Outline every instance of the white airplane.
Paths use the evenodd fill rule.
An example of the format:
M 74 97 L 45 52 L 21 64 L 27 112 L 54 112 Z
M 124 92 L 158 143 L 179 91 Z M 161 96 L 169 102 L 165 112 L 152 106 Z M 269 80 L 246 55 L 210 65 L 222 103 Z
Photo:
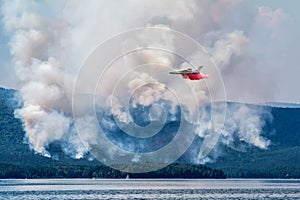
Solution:
M 208 76 L 206 75 L 201 74 L 200 71 L 203 67 L 204 66 L 200 66 L 196 69 L 189 68 L 175 71 L 168 72 L 171 74 L 181 74 L 183 78 L 193 80 L 199 80 L 208 78 Z

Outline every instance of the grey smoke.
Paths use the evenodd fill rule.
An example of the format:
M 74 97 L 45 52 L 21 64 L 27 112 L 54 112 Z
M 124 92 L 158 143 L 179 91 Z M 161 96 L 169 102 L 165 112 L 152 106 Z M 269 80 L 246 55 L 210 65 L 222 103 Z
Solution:
M 20 1 L 5 1 L 1 9 L 6 30 L 11 35 L 10 44 L 11 53 L 14 59 L 15 70 L 20 82 L 20 95 L 24 106 L 16 111 L 16 116 L 22 120 L 28 140 L 33 150 L 44 155 L 50 156 L 46 148 L 52 141 L 63 141 L 65 151 L 77 158 L 83 157 L 95 140 L 96 135 L 90 113 L 84 113 L 90 105 L 86 105 L 82 99 L 82 116 L 76 123 L 85 130 L 80 139 L 76 136 L 72 114 L 71 101 L 73 84 L 81 63 L 97 45 L 113 35 L 137 27 L 154 27 L 171 28 L 190 35 L 204 46 L 222 74 L 230 100 L 247 101 L 249 96 L 243 93 L 241 87 L 257 87 L 253 81 L 247 82 L 248 78 L 239 85 L 240 78 L 249 70 L 240 65 L 245 63 L 250 67 L 251 63 L 247 62 L 251 53 L 251 34 L 242 30 L 231 29 L 227 30 L 222 28 L 222 24 L 226 22 L 236 7 L 240 5 L 242 1 L 226 1 L 221 0 L 206 2 L 192 1 L 150 1 L 144 2 L 132 0 L 121 2 L 95 1 L 84 3 L 80 1 L 68 1 L 64 4 L 60 3 L 48 11 L 44 12 L 55 3 L 32 1 L 26 2 L 26 6 Z M 130 120 L 128 114 L 127 100 L 123 101 L 122 96 L 136 90 L 139 85 L 150 82 L 155 83 L 157 87 L 147 87 L 141 94 L 135 92 L 134 103 L 148 106 L 160 100 L 172 101 L 171 113 L 176 106 L 176 98 L 168 93 L 166 84 L 172 85 L 179 91 L 185 105 L 191 114 L 200 107 L 192 106 L 190 95 L 190 91 L 185 90 L 180 78 L 170 77 L 165 75 L 173 66 L 176 61 L 174 57 L 162 52 L 149 50 L 126 56 L 108 72 L 112 75 L 102 79 L 101 88 L 97 94 L 104 100 L 100 103 L 107 104 L 113 103 L 112 112 L 119 121 L 128 123 Z M 221 142 L 228 145 L 232 142 L 234 133 L 242 141 L 260 148 L 267 148 L 270 142 L 260 135 L 264 124 L 260 120 L 261 111 L 246 106 L 228 107 L 227 116 L 230 120 L 225 126 L 224 132 L 221 132 Z M 219 94 L 222 89 L 214 79 L 217 71 L 212 69 L 211 61 L 196 49 L 187 56 L 194 63 L 200 63 L 207 67 L 202 71 L 212 77 L 207 82 L 213 90 L 208 91 L 204 83 L 190 83 L 196 93 L 200 104 L 209 102 L 209 92 Z M 130 40 L 123 42 L 124 51 L 131 46 L 139 47 L 151 42 L 153 37 L 161 37 L 160 47 L 164 47 L 176 51 L 180 48 L 189 50 L 189 46 L 185 44 L 178 44 L 171 38 L 153 32 L 149 34 L 146 32 Z M 132 69 L 136 65 L 150 62 L 159 64 L 157 70 L 141 73 L 135 72 L 124 78 L 118 91 L 119 98 L 111 95 L 114 86 L 124 74 Z M 275 12 L 267 8 L 262 7 L 257 12 L 257 18 L 275 15 L 269 24 L 272 31 L 279 24 L 283 11 Z M 262 96 L 255 91 L 249 101 L 259 101 Z M 85 89 L 85 85 L 89 84 L 88 78 L 81 88 L 82 93 L 89 94 L 92 92 Z M 196 133 L 200 137 L 204 136 L 203 129 Z M 187 63 L 178 63 L 183 67 Z M 113 101 L 106 101 L 109 96 Z M 220 101 L 227 100 L 220 97 Z M 165 80 L 164 84 L 159 80 Z

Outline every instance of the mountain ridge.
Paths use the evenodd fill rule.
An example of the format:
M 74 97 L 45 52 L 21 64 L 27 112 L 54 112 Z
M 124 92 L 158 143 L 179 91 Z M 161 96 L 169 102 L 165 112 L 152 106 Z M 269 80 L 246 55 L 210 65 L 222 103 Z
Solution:
M 262 135 L 270 140 L 271 143 L 268 149 L 264 150 L 244 144 L 245 150 L 237 150 L 224 146 L 220 146 L 222 153 L 213 163 L 208 163 L 207 166 L 223 170 L 227 177 L 238 178 L 300 178 L 300 143 L 300 108 L 288 108 L 270 107 L 273 120 L 267 122 L 263 129 Z M 61 149 L 59 142 L 53 142 L 47 147 L 52 153 L 53 157 L 49 158 L 33 153 L 24 139 L 25 134 L 20 120 L 14 117 L 14 110 L 18 103 L 14 98 L 16 90 L 0 88 L 0 119 L 1 123 L 0 130 L 0 164 L 8 164 L 25 166 L 29 165 L 34 166 L 49 166 L 87 166 L 91 167 L 102 166 L 100 162 L 96 160 L 90 161 L 87 158 L 83 159 L 73 159 L 65 155 Z M 178 160 L 178 163 L 187 164 L 193 164 L 189 160 L 184 158 L 188 152 Z M 235 101 L 230 104 L 237 104 Z M 262 105 L 251 105 L 254 106 L 264 106 Z

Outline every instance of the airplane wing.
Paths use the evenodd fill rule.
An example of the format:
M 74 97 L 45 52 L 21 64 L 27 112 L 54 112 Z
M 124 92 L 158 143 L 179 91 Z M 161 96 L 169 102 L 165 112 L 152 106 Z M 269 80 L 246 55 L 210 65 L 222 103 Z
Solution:
M 171 71 L 168 73 L 173 74 L 182 74 L 182 72 L 176 71 Z
M 194 70 L 191 68 L 184 69 L 182 70 L 168 72 L 171 74 L 196 74 L 200 72 L 200 71 L 203 67 L 204 66 L 200 66 L 195 70 Z
M 188 68 L 186 69 L 175 71 L 168 72 L 171 74 L 190 74 L 195 73 L 192 68 Z

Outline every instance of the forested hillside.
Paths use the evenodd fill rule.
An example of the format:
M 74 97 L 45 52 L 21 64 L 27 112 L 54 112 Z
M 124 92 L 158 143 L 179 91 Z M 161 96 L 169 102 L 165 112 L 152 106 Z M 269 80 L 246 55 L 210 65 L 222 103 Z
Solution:
M 67 156 L 61 151 L 59 143 L 53 142 L 47 149 L 55 156 L 51 158 L 46 157 L 33 153 L 24 139 L 25 134 L 20 120 L 14 117 L 14 110 L 18 105 L 17 101 L 14 98 L 15 91 L 7 89 L 0 88 L 0 178 L 124 178 L 128 175 L 133 178 L 225 178 L 224 173 L 220 170 L 211 169 L 209 167 L 186 164 L 173 164 L 155 172 L 136 174 L 130 174 L 118 171 L 108 167 L 104 166 L 96 160 L 90 161 L 87 159 L 73 159 Z
M 271 178 L 300 178 L 300 108 L 283 108 L 273 107 L 272 112 L 273 120 L 267 123 L 263 131 L 263 135 L 268 138 L 271 142 L 270 146 L 265 150 L 254 148 L 247 148 L 243 151 L 238 151 L 223 147 L 223 155 L 214 163 L 209 164 L 209 166 L 222 169 L 228 177 L 245 177 L 254 178 L 258 177 Z
M 123 177 L 124 174 L 104 166 L 96 160 L 90 161 L 87 159 L 73 159 L 63 153 L 58 142 L 53 142 L 48 148 L 54 158 L 49 158 L 33 153 L 25 139 L 25 135 L 20 120 L 14 117 L 14 109 L 19 105 L 14 98 L 15 91 L 7 89 L 0 88 L 0 178 L 17 177 L 101 177 Z M 268 122 L 263 130 L 263 136 L 269 139 L 271 143 L 267 150 L 262 150 L 248 145 L 240 151 L 223 146 L 218 147 L 222 153 L 215 162 L 206 165 L 210 167 L 223 170 L 226 176 L 237 178 L 241 177 L 246 178 L 254 178 L 258 177 L 269 178 L 300 178 L 300 108 L 281 108 L 275 107 L 271 109 L 273 120 Z M 174 165 L 167 168 L 154 174 L 145 174 L 140 176 L 165 177 L 182 177 L 184 175 L 191 178 L 212 177 L 219 178 L 224 176 L 221 171 L 212 172 L 212 169 L 193 165 L 186 160 L 181 159 L 182 166 Z M 132 173 L 131 177 L 136 177 Z

